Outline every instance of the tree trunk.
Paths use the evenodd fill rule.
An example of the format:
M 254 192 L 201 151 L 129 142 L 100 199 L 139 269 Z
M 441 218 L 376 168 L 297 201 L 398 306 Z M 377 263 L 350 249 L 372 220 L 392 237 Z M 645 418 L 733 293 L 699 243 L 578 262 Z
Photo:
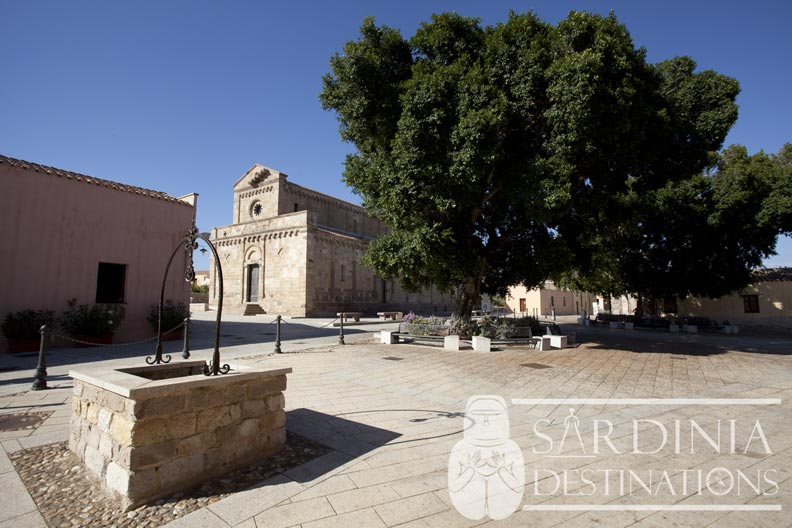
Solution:
M 479 277 L 469 279 L 466 283 L 458 285 L 453 289 L 452 296 L 454 305 L 453 307 L 452 320 L 470 321 L 473 308 L 480 298 L 480 288 L 481 282 Z

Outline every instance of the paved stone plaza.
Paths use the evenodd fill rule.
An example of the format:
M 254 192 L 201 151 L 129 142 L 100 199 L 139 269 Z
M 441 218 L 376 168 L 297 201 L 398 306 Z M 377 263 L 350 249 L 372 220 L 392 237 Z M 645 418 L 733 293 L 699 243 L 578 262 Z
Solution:
M 287 429 L 332 448 L 329 453 L 179 519 L 168 526 L 320 527 L 377 526 L 433 527 L 452 526 L 715 526 L 722 528 L 749 526 L 792 526 L 792 370 L 792 339 L 710 335 L 683 335 L 565 326 L 567 331 L 577 331 L 577 347 L 541 352 L 519 347 L 484 354 L 468 350 L 448 353 L 433 347 L 375 344 L 372 333 L 388 324 L 352 327 L 345 347 L 338 346 L 333 327 L 320 328 L 326 321 L 291 320 L 284 328 L 284 351 L 306 351 L 273 356 L 270 317 L 231 317 L 224 327 L 224 358 L 253 356 L 270 367 L 291 367 L 286 394 Z M 0 527 L 45 525 L 6 454 L 68 438 L 72 383 L 65 374 L 71 365 L 102 361 L 104 365 L 139 364 L 152 347 L 84 351 L 53 349 L 49 391 L 29 392 L 35 357 L 3 357 L 0 366 L 19 369 L 0 373 L 0 413 L 54 412 L 35 429 L 0 432 L 0 484 L 3 490 Z M 499 395 L 509 404 L 510 438 L 521 448 L 527 480 L 521 508 L 503 521 L 465 519 L 453 506 L 449 490 L 449 454 L 463 437 L 466 404 L 473 395 Z M 652 497 L 600 492 L 607 473 L 592 477 L 594 483 L 570 482 L 565 493 L 551 493 L 533 478 L 536 471 L 588 469 L 668 470 L 673 485 L 659 486 Z M 691 441 L 683 434 L 681 451 L 635 454 L 634 445 L 649 453 L 659 442 L 659 432 L 648 420 L 670 424 L 675 420 L 694 421 L 712 435 L 717 421 L 738 423 L 737 448 L 713 448 L 699 435 L 693 455 L 686 449 Z M 745 481 L 740 495 L 680 493 L 680 479 L 715 467 L 751 476 L 763 471 L 777 486 L 755 493 Z M 602 452 L 595 457 L 567 437 L 570 411 L 576 415 L 576 438 L 589 440 L 594 419 L 614 425 L 610 438 L 623 453 Z M 553 459 L 543 452 L 545 439 L 534 432 L 537 422 L 546 425 L 543 434 L 571 448 Z M 212 313 L 197 315 L 195 347 L 206 348 Z M 710 399 L 709 404 L 661 402 L 653 404 L 605 402 L 601 399 Z M 590 398 L 601 401 L 569 404 L 545 403 L 543 399 Z M 683 508 L 704 503 L 711 511 L 678 511 Z M 713 404 L 715 398 L 744 401 L 733 405 Z M 643 433 L 637 441 L 631 428 L 638 420 Z M 761 422 L 762 434 L 743 426 Z M 209 350 L 201 350 L 192 357 L 208 358 Z M 529 405 L 514 403 L 513 399 L 533 400 Z M 653 510 L 645 505 L 674 506 Z M 760 397 L 764 403 L 744 403 Z M 624 505 L 641 505 L 626 512 Z

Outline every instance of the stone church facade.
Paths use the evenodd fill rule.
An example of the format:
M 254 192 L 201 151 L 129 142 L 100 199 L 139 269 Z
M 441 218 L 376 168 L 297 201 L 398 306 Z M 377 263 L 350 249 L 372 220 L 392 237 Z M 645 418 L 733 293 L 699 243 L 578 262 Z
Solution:
M 378 311 L 393 310 L 426 314 L 447 312 L 451 309 L 451 297 L 432 288 L 419 293 L 405 292 L 396 280 L 384 280 L 360 262 L 370 241 L 388 230 L 378 219 L 368 216 L 363 208 L 290 182 L 286 174 L 255 164 L 234 185 L 233 223 L 212 229 L 211 239 L 217 248 L 224 276 L 223 310 L 232 313 L 263 313 L 296 316 L 329 316 L 341 311 L 355 311 L 373 315 Z M 210 304 L 217 304 L 219 291 L 213 261 L 210 265 Z

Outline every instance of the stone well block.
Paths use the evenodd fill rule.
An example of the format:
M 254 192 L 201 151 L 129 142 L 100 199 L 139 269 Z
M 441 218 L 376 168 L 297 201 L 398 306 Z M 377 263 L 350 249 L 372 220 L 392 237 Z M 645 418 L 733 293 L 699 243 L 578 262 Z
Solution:
M 263 368 L 260 364 L 240 361 L 232 364 L 229 374 L 205 377 L 200 371 L 204 361 L 188 361 L 164 365 L 87 369 L 70 372 L 74 386 L 69 446 L 86 467 L 99 478 L 104 488 L 119 499 L 125 509 L 131 509 L 202 481 L 260 460 L 280 449 L 285 441 L 284 389 L 290 368 Z

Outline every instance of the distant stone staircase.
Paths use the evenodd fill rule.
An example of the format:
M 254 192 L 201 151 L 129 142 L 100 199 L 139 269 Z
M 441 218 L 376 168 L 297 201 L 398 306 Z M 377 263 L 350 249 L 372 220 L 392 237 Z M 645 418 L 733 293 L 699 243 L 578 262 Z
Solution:
M 256 303 L 247 303 L 244 310 L 243 315 L 245 316 L 249 316 L 263 314 L 267 314 L 260 305 Z

